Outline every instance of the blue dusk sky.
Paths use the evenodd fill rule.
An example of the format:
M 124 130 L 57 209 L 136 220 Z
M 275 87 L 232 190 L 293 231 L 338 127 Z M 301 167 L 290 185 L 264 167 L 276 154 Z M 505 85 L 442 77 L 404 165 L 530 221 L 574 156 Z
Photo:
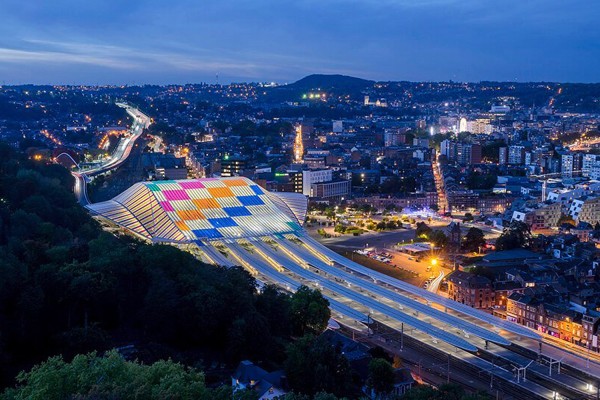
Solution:
M 344 74 L 375 80 L 439 81 L 443 80 L 472 81 L 488 80 L 525 81 L 600 82 L 600 1 L 556 0 L 172 0 L 0 0 L 0 83 L 73 84 L 214 83 L 218 74 L 220 83 L 247 81 L 291 82 L 311 73 Z

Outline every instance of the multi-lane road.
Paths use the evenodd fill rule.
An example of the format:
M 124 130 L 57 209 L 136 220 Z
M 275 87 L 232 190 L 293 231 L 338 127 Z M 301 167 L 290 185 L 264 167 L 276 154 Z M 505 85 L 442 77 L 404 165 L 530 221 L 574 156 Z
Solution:
M 80 204 L 84 206 L 90 203 L 87 193 L 87 182 L 93 177 L 102 174 L 119 167 L 126 161 L 130 154 L 137 139 L 142 135 L 144 130 L 150 125 L 150 118 L 138 109 L 125 103 L 118 102 L 117 105 L 125 109 L 128 114 L 133 118 L 133 123 L 126 137 L 121 138 L 111 156 L 101 164 L 87 169 L 80 169 L 71 173 L 75 178 L 74 192 Z

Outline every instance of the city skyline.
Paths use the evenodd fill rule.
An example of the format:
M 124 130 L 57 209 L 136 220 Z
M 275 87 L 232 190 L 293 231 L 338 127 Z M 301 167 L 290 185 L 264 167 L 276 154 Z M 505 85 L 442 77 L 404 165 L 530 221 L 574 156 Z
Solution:
M 596 45 L 600 37 L 594 18 L 600 5 L 582 1 L 579 7 L 556 1 L 492 3 L 447 0 L 407 1 L 336 0 L 321 2 L 310 0 L 276 3 L 233 0 L 203 4 L 185 1 L 172 4 L 163 1 L 131 2 L 125 8 L 115 1 L 86 4 L 65 0 L 48 5 L 22 3 L 10 0 L 0 5 L 5 20 L 0 30 L 0 84 L 153 84 L 215 82 L 224 83 L 244 81 L 261 81 L 292 82 L 312 73 L 345 74 L 378 81 L 397 80 L 422 81 L 520 81 L 597 82 L 600 52 Z

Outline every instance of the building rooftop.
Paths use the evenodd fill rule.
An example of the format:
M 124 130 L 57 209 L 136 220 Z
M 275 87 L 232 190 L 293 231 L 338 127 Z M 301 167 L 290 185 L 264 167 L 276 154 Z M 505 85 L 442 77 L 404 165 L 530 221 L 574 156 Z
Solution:
M 195 242 L 201 240 L 253 237 L 276 234 L 284 234 L 299 231 L 306 212 L 306 198 L 302 195 L 287 193 L 280 195 L 267 192 L 253 182 L 244 178 L 206 178 L 193 180 L 144 182 L 138 183 L 109 201 L 88 205 L 89 210 L 152 241 Z
M 470 288 L 485 288 L 491 286 L 491 281 L 487 277 L 466 272 L 457 270 L 448 275 L 447 279 L 456 285 L 469 287 Z
M 539 258 L 540 254 L 534 252 L 529 250 L 519 248 L 510 250 L 499 251 L 485 255 L 483 258 L 484 262 L 513 261 L 514 260 L 524 260 L 534 258 Z

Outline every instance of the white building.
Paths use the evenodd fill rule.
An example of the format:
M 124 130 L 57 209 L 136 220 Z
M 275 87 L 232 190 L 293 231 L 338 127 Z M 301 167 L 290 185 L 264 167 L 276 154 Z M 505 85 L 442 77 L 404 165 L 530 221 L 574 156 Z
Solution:
M 459 126 L 459 132 L 464 132 L 468 131 L 468 124 L 467 119 L 463 117 L 463 118 L 460 119 Z
M 590 177 L 592 179 L 600 179 L 600 155 L 592 154 L 584 154 L 582 161 L 582 175 L 586 177 Z
M 579 218 L 580 213 L 585 202 L 585 198 L 581 198 L 583 199 L 574 199 L 570 205 L 568 213 L 576 222 Z
M 589 176 L 590 179 L 599 180 L 600 180 L 600 163 L 594 163 L 590 169 Z
M 574 220 L 578 222 L 580 221 L 587 222 L 593 225 L 600 221 L 600 197 L 584 196 L 579 199 L 574 200 L 571 204 L 569 210 L 569 214 Z
M 508 160 L 508 148 L 506 147 L 500 147 L 499 150 L 499 164 L 504 165 L 502 164 L 507 164 Z
M 444 155 L 450 159 L 454 159 L 455 157 L 456 144 L 452 141 L 446 139 L 440 143 L 440 155 Z
M 582 158 L 581 154 L 577 153 L 566 153 L 561 155 L 561 174 L 567 176 L 572 176 L 573 172 L 582 169 Z
M 480 118 L 473 121 L 467 121 L 467 131 L 476 134 L 491 134 L 493 130 L 492 126 L 489 119 Z
M 302 171 L 302 193 L 307 196 L 311 196 L 311 188 L 313 183 L 329 182 L 333 180 L 333 170 L 329 169 L 324 169 L 320 170 L 306 170 Z
M 422 162 L 424 161 L 427 154 L 426 150 L 418 149 L 414 151 L 413 152 L 413 158 L 415 158 Z
M 553 202 L 553 203 L 560 202 L 564 207 L 568 207 L 570 203 L 579 198 L 588 195 L 592 193 L 590 189 L 582 186 L 569 189 L 556 189 L 549 192 L 547 196 L 546 200 Z
M 512 145 L 514 146 L 509 146 L 508 151 L 508 164 L 519 165 L 523 164 L 524 162 L 524 158 L 525 148 L 524 146 L 516 145 Z
M 384 133 L 384 143 L 385 147 L 397 146 L 401 143 L 401 139 L 403 135 L 397 130 L 393 129 L 386 129 Z
M 511 221 L 516 221 L 525 222 L 527 212 L 517 211 L 513 211 L 513 215 L 512 216 Z

